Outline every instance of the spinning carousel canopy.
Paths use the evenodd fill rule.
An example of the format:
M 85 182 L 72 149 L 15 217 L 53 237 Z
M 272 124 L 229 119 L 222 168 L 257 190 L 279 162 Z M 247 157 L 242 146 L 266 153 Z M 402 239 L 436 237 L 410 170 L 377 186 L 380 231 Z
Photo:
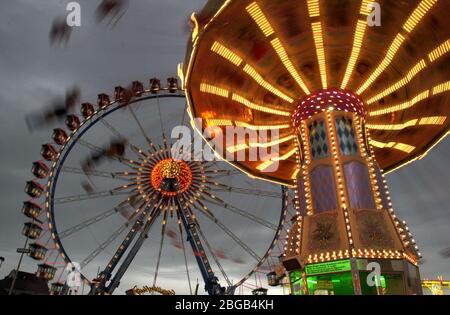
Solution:
M 202 11 L 191 16 L 194 26 L 184 67 L 185 85 L 191 116 L 206 119 L 207 125 L 223 128 L 227 125 L 245 126 L 258 131 L 276 127 L 280 132 L 280 166 L 276 172 L 261 173 L 260 161 L 231 162 L 250 175 L 290 185 L 297 168 L 296 153 L 297 147 L 292 117 L 297 112 L 307 113 L 309 109 L 301 108 L 302 101 L 324 90 L 350 91 L 364 103 L 366 124 L 378 163 L 387 171 L 391 171 L 423 156 L 448 133 L 450 109 L 448 92 L 450 88 L 450 23 L 448 19 L 450 0 L 380 0 L 381 26 L 372 25 L 374 10 L 369 5 L 371 0 L 283 0 L 210 0 Z M 252 146 L 262 146 L 266 143 L 251 143 L 233 150 L 247 150 Z

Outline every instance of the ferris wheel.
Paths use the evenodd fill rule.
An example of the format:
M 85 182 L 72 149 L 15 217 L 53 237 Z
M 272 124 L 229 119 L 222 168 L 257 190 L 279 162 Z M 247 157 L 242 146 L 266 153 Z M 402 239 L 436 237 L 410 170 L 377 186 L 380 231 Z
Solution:
M 203 283 L 206 294 L 267 294 L 266 285 L 277 286 L 283 282 L 284 272 L 279 261 L 291 221 L 295 216 L 293 190 L 269 182 L 251 179 L 224 161 L 208 161 L 192 158 L 192 146 L 182 152 L 171 132 L 175 126 L 189 126 L 185 112 L 185 96 L 176 78 L 170 78 L 165 88 L 158 79 L 151 79 L 148 89 L 137 80 L 128 88 L 116 87 L 113 100 L 106 94 L 99 94 L 96 106 L 87 102 L 81 105 L 81 116 L 70 112 L 65 122 L 67 128 L 53 129 L 52 143 L 43 144 L 41 152 L 43 160 L 33 163 L 32 172 L 36 178 L 26 184 L 25 191 L 32 199 L 24 202 L 22 211 L 28 219 L 22 231 L 27 239 L 28 255 L 39 262 L 36 275 L 51 281 L 51 294 L 103 294 L 124 293 L 135 287 L 171 289 L 178 294 L 202 294 L 198 283 Z M 74 288 L 68 285 L 67 278 L 75 269 L 80 272 L 81 285 Z

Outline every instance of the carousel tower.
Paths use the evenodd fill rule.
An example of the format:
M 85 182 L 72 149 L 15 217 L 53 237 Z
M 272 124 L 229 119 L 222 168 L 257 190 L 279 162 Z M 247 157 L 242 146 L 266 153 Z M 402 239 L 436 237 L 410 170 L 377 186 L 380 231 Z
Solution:
M 225 146 L 227 153 L 244 153 L 250 157 L 250 150 L 277 146 L 278 156 L 270 160 L 235 159 L 228 162 L 250 176 L 287 186 L 296 191 L 294 201 L 296 211 L 278 267 L 269 274 L 281 277 L 288 275 L 292 294 L 422 294 L 418 265 L 421 254 L 406 224 L 395 215 L 384 175 L 423 157 L 449 133 L 450 97 L 450 27 L 446 12 L 450 12 L 450 2 L 442 0 L 380 1 L 360 0 L 284 0 L 210 0 L 202 11 L 192 15 L 193 32 L 189 40 L 186 61 L 180 71 L 186 93 L 190 117 L 203 119 L 202 133 L 207 126 L 226 134 L 229 126 L 242 127 L 259 135 L 258 140 L 230 143 L 223 141 L 226 137 L 209 139 L 213 148 Z
M 307 293 L 358 294 L 370 294 L 375 288 L 379 294 L 386 286 L 385 279 L 371 290 L 366 284 L 367 274 L 367 261 L 377 262 L 390 272 L 400 271 L 405 276 L 419 280 L 419 274 L 416 267 L 420 254 L 414 240 L 406 228 L 393 212 L 387 185 L 384 176 L 375 159 L 365 121 L 366 112 L 364 103 L 353 92 L 336 89 L 327 89 L 316 92 L 299 102 L 292 116 L 292 122 L 296 132 L 298 141 L 297 161 L 300 167 L 295 180 L 297 215 L 285 245 L 285 251 L 282 261 L 284 266 L 291 274 L 291 279 L 296 291 L 300 289 Z M 420 292 L 420 285 L 417 281 L 406 288 L 412 294 Z M 397 280 L 391 278 L 392 284 Z

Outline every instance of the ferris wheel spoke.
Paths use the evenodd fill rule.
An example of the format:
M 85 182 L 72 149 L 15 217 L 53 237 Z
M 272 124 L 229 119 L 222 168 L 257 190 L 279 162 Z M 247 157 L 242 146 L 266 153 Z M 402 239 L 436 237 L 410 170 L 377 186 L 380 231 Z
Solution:
M 165 151 L 166 154 L 169 154 L 170 152 L 169 148 L 171 144 L 171 143 L 168 139 L 165 132 L 164 131 L 162 135 L 163 137 L 163 144 Z M 166 158 L 168 158 L 171 156 L 166 155 Z
M 204 195 L 201 199 L 206 202 L 210 204 L 213 204 L 227 210 L 253 221 L 272 230 L 277 231 L 278 227 L 270 222 L 267 221 L 259 217 L 249 213 L 237 207 L 225 202 L 219 198 L 205 191 Z
M 210 244 L 205 236 L 197 219 L 195 217 L 194 220 L 197 226 L 198 232 L 213 258 L 213 259 L 221 272 L 229 287 L 233 286 L 230 280 L 220 262 L 218 258 L 215 254 L 214 251 L 210 245 Z M 192 212 L 190 208 L 188 208 L 191 213 L 191 217 L 192 216 Z
M 114 135 L 120 139 L 124 140 L 126 139 L 119 131 L 106 121 L 106 119 L 102 118 L 100 120 L 103 125 L 107 127 Z
M 141 148 L 137 147 L 134 145 L 130 145 L 130 149 L 138 156 L 139 160 L 152 160 Z
M 220 164 L 218 163 L 223 161 L 215 160 L 212 161 L 208 161 L 204 167 L 205 170 L 207 171 L 213 169 L 211 168 L 219 169 L 221 168 Z
M 152 141 L 147 134 L 143 126 L 139 120 L 135 112 L 130 105 L 128 108 L 133 118 L 141 132 L 143 136 L 150 146 L 153 151 L 153 153 L 155 153 L 157 152 L 157 148 L 155 146 Z
M 136 167 L 133 168 L 136 169 L 140 171 L 144 169 L 145 170 L 150 171 L 157 163 L 166 158 L 166 155 L 167 151 L 166 151 L 159 146 L 159 148 L 154 147 L 156 151 L 152 152 L 151 150 L 148 150 L 148 154 L 133 145 L 130 146 L 132 150 L 139 158 L 140 162 L 147 166 L 143 167 L 142 166 Z
M 164 131 L 164 127 L 162 115 L 160 104 L 160 101 L 159 96 L 156 97 L 157 103 L 158 112 L 160 124 L 162 134 L 163 136 L 165 132 Z
M 219 219 L 216 218 L 208 208 L 201 208 L 196 205 L 193 206 L 196 208 L 209 219 L 227 234 L 231 238 L 246 252 L 251 256 L 258 262 L 262 260 L 262 258 L 257 255 L 249 246 L 238 237 L 230 230 L 228 229 L 226 225 L 222 223 Z
M 116 155 L 110 157 L 111 159 L 129 167 L 133 168 L 140 164 L 130 159 Z M 78 143 L 81 145 L 87 148 L 92 151 L 93 151 L 97 153 L 104 153 L 103 149 L 87 141 L 79 138 Z
M 175 153 L 177 154 L 173 155 L 173 158 L 185 161 L 197 161 L 201 156 L 202 152 L 197 153 L 193 155 L 192 148 L 192 144 L 191 142 L 187 148 L 185 148 L 181 153 L 180 151 L 181 143 L 177 141 L 174 145 L 176 146 L 170 150 L 170 153 L 177 152 Z
M 129 205 L 129 198 L 127 198 L 115 207 L 105 211 L 93 217 L 82 222 L 63 231 L 59 233 L 59 237 L 61 240 L 70 236 L 75 233 L 85 229 L 86 228 L 94 224 L 104 220 L 108 218 L 114 214 L 120 212 L 120 208 Z M 135 217 L 135 213 L 134 213 L 130 216 L 129 220 L 131 220 Z
M 205 171 L 205 175 L 206 174 L 212 179 L 217 179 L 225 177 L 229 177 L 231 176 L 238 175 L 242 174 L 242 172 L 236 169 L 232 170 L 209 170 Z
M 105 219 L 118 212 L 120 207 L 127 203 L 127 199 L 123 202 L 115 207 L 95 216 L 80 223 L 63 231 L 59 233 L 59 239 L 63 239 L 71 235 L 88 227 Z
M 92 151 L 96 152 L 97 153 L 102 153 L 104 150 L 101 148 L 85 140 L 79 138 L 78 143 L 81 145 L 87 148 Z
M 93 170 L 86 171 L 81 168 L 67 166 L 63 166 L 65 167 L 62 167 L 61 172 L 66 173 L 83 175 L 90 176 L 98 177 L 109 178 L 125 181 L 129 181 L 124 172 L 109 172 L 105 171 Z
M 164 211 L 162 226 L 161 231 L 161 236 L 159 249 L 158 254 L 157 263 L 154 277 L 153 286 L 154 288 L 156 285 L 158 275 L 161 258 L 164 242 L 165 237 L 166 223 L 167 215 L 167 211 Z
M 232 192 L 240 194 L 251 195 L 255 195 L 259 196 L 276 198 L 280 198 L 280 192 L 262 190 L 256 189 L 251 189 L 236 187 L 234 187 L 220 183 L 216 182 L 208 182 L 214 185 L 216 187 L 212 187 L 208 189 L 211 191 Z
M 80 265 L 81 269 L 85 267 L 93 260 L 102 252 L 115 240 L 126 230 L 129 225 L 128 221 L 122 225 L 115 231 L 101 244 L 93 251 L 82 261 Z
M 58 204 L 58 205 L 70 203 L 74 202 L 78 202 L 87 200 L 96 199 L 114 196 L 123 195 L 128 195 L 133 191 L 124 191 L 124 189 L 130 188 L 128 187 L 124 188 L 122 186 L 120 187 L 112 190 L 93 193 L 82 194 L 78 195 L 64 197 L 56 198 L 54 200 L 54 205 Z

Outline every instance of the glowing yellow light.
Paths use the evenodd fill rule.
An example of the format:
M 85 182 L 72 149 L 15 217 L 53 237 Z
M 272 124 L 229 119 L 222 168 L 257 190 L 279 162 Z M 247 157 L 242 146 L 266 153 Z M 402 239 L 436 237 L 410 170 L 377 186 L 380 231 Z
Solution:
M 423 70 L 426 66 L 425 60 L 421 59 L 413 68 L 410 69 L 405 77 L 394 84 L 380 93 L 371 98 L 367 102 L 367 104 L 371 104 L 376 101 L 388 95 L 402 87 L 406 84 L 410 82 L 419 72 Z M 433 62 L 450 51 L 450 41 L 448 40 L 442 44 L 428 54 L 429 61 Z
M 289 102 L 289 103 L 293 103 L 294 101 L 293 99 L 282 92 L 269 83 L 250 65 L 246 64 L 243 69 L 243 71 L 253 78 L 258 84 L 272 93 Z M 240 66 L 243 62 L 242 58 L 241 58 L 231 50 L 220 43 L 219 42 L 215 42 L 212 47 L 211 50 L 237 66 Z
M 356 28 L 354 35 L 353 47 L 343 80 L 341 85 L 341 89 L 345 89 L 349 81 L 351 75 L 354 69 L 355 65 L 360 53 L 365 32 L 367 28 L 367 18 L 362 20 L 358 20 Z M 370 13 L 371 7 L 369 6 L 372 2 L 372 0 L 363 0 L 361 5 L 360 12 L 361 15 L 368 16 Z
M 367 104 L 371 104 L 380 99 L 386 96 L 399 89 L 411 81 L 417 74 L 418 73 L 426 67 L 426 65 L 425 60 L 421 59 L 413 68 L 411 68 L 405 77 L 392 85 L 380 93 L 371 98 L 367 101 Z
M 369 116 L 375 116 L 382 115 L 398 111 L 407 109 L 413 106 L 423 100 L 429 98 L 432 94 L 433 96 L 449 91 L 450 89 L 450 80 L 434 87 L 429 91 L 424 91 L 417 95 L 412 99 L 408 101 L 403 103 L 378 110 L 369 112 Z
M 217 11 L 215 14 L 209 21 L 205 26 L 204 29 L 207 29 L 212 22 L 220 15 L 231 2 L 231 0 L 226 0 Z
M 276 115 L 285 116 L 289 116 L 292 114 L 289 112 L 283 111 L 270 108 L 258 105 L 253 103 L 241 96 L 235 93 L 233 93 L 232 98 L 232 100 L 238 102 L 251 109 Z
M 370 143 L 372 145 L 375 147 L 380 148 L 393 148 L 403 152 L 410 153 L 415 150 L 415 147 L 407 144 L 394 142 L 385 143 L 374 140 L 371 140 Z
M 250 143 L 250 147 L 257 147 L 266 148 L 270 147 L 295 139 L 296 136 L 295 135 L 291 135 L 274 141 L 262 143 L 258 142 L 259 143 Z
M 207 125 L 212 127 L 215 126 L 233 126 L 233 122 L 231 120 L 221 119 L 207 119 Z
M 360 14 L 363 15 L 368 16 L 370 14 L 371 8 L 369 5 L 374 2 L 372 1 L 374 0 L 363 0 L 361 6 L 360 10 Z
M 392 60 L 405 39 L 403 35 L 399 33 L 394 40 L 388 50 L 384 59 L 365 82 L 357 91 L 357 94 L 362 94 L 378 77 L 381 73 L 385 70 Z
M 320 16 L 319 0 L 308 0 L 307 3 L 309 15 L 311 17 L 316 17 Z
M 390 106 L 390 107 L 374 111 L 369 111 L 369 116 L 377 116 L 386 114 L 403 110 L 407 109 L 413 106 L 423 100 L 429 97 L 430 94 L 428 90 L 419 94 L 412 99 L 403 103 L 396 105 Z
M 184 65 L 183 63 L 179 63 L 177 69 L 177 74 L 180 80 L 181 86 L 182 89 L 185 90 L 185 79 L 183 69 Z
M 420 2 L 420 3 L 413 12 L 405 23 L 403 27 L 406 32 L 411 33 L 415 27 L 425 15 L 433 6 L 438 1 L 436 0 L 424 0 Z
M 278 55 L 283 64 L 291 75 L 306 94 L 310 94 L 309 90 L 296 69 L 295 68 L 286 51 L 278 38 L 274 38 L 271 42 L 271 44 Z M 266 37 L 269 37 L 275 33 L 274 29 L 272 27 L 267 19 L 261 9 L 255 1 L 246 8 L 246 9 Z M 287 101 L 292 102 L 286 99 Z
M 419 120 L 418 125 L 443 125 L 447 118 L 446 116 L 433 116 L 431 117 L 424 117 Z
M 238 102 L 251 109 L 272 114 L 276 115 L 285 116 L 290 116 L 291 114 L 290 112 L 274 109 L 267 107 L 255 104 L 251 102 L 245 98 L 233 92 L 232 96 L 232 100 Z M 226 98 L 228 98 L 230 93 L 227 89 L 220 88 L 206 83 L 201 83 L 200 88 L 201 92 L 212 94 Z
M 355 65 L 360 53 L 364 36 L 367 26 L 367 20 L 358 20 L 355 32 L 354 37 L 353 47 L 343 80 L 341 85 L 341 89 L 345 89 L 349 81 L 351 75 L 354 69 Z M 363 7 L 365 2 L 367 1 L 363 1 Z
M 227 150 L 228 152 L 233 153 L 243 150 L 247 149 L 249 148 L 247 144 L 239 144 L 239 145 L 228 147 Z
M 263 78 L 254 68 L 247 64 L 244 68 L 243 70 L 249 75 L 261 86 L 274 94 L 287 101 L 292 104 L 294 101 L 293 99 L 285 94 L 274 87 Z
M 198 36 L 199 30 L 199 24 L 196 17 L 196 13 L 194 11 L 191 16 L 191 20 L 194 24 L 194 27 L 192 31 L 192 42 L 195 42 Z
M 275 162 L 271 160 L 266 160 L 268 161 L 265 161 L 256 167 L 259 171 L 263 171 L 268 168 L 275 163 Z
M 304 92 L 306 95 L 310 94 L 310 92 L 303 80 L 289 58 L 286 52 L 279 39 L 277 38 L 276 38 L 271 41 L 271 44 L 278 55 L 283 64 L 291 75 L 295 80 Z
M 257 24 L 264 34 L 267 37 L 271 36 L 274 32 L 274 31 L 264 14 L 256 2 L 254 2 L 247 6 L 246 9 L 247 11 L 253 19 Z
M 316 48 L 316 51 L 318 59 L 319 67 L 323 89 L 327 89 L 327 75 L 326 66 L 325 53 L 323 39 L 321 22 L 314 22 L 316 23 L 312 23 L 312 30 Z
M 243 127 L 254 130 L 262 130 L 281 129 L 286 129 L 291 127 L 290 124 L 274 125 L 265 125 L 267 126 L 261 125 L 252 125 L 245 122 L 241 122 L 237 121 L 234 123 L 239 127 Z
M 288 159 L 294 155 L 295 154 L 296 154 L 298 149 L 295 147 L 283 155 L 278 157 L 275 157 L 269 160 L 265 161 L 256 167 L 258 170 L 262 171 L 266 169 L 275 163 L 279 161 L 284 161 Z
M 243 61 L 239 56 L 229 49 L 218 42 L 217 41 L 212 45 L 211 50 L 229 61 L 237 66 L 240 66 Z
M 367 126 L 369 129 L 380 130 L 400 130 L 404 129 L 408 127 L 414 126 L 417 124 L 418 120 L 419 119 L 414 119 L 403 123 L 397 124 L 367 124 Z
M 228 98 L 229 96 L 229 91 L 226 89 L 220 88 L 206 83 L 202 83 L 200 86 L 200 91 L 206 93 L 212 94 L 223 97 Z
M 427 55 L 431 63 L 445 54 L 450 51 L 450 40 L 446 40 L 446 41 L 431 52 Z
M 273 158 L 272 161 L 283 161 L 288 159 L 294 155 L 294 153 L 295 155 L 298 149 L 296 148 L 294 148 L 292 149 L 283 155 L 278 157 Z
M 291 179 L 296 179 L 298 175 L 298 174 L 300 171 L 299 167 L 298 169 L 295 170 L 291 176 Z
M 235 121 L 233 125 L 233 120 L 221 119 L 207 119 L 207 124 L 212 127 L 215 126 L 233 126 L 247 128 L 253 130 L 266 130 L 285 129 L 290 128 L 290 124 L 272 125 L 254 125 L 239 121 Z
M 434 87 L 432 91 L 432 94 L 435 95 L 446 92 L 450 90 L 450 81 L 448 81 L 446 82 L 441 84 Z
M 384 59 L 363 85 L 359 89 L 356 94 L 362 94 L 378 77 L 388 66 L 403 43 L 405 39 L 403 35 L 399 33 L 394 40 L 389 49 Z M 425 15 L 438 0 L 423 0 L 417 7 L 405 23 L 403 28 L 406 32 L 410 33 Z
M 407 153 L 410 153 L 415 150 L 415 147 L 407 144 L 401 143 L 397 143 L 397 144 L 393 146 L 393 148 Z

